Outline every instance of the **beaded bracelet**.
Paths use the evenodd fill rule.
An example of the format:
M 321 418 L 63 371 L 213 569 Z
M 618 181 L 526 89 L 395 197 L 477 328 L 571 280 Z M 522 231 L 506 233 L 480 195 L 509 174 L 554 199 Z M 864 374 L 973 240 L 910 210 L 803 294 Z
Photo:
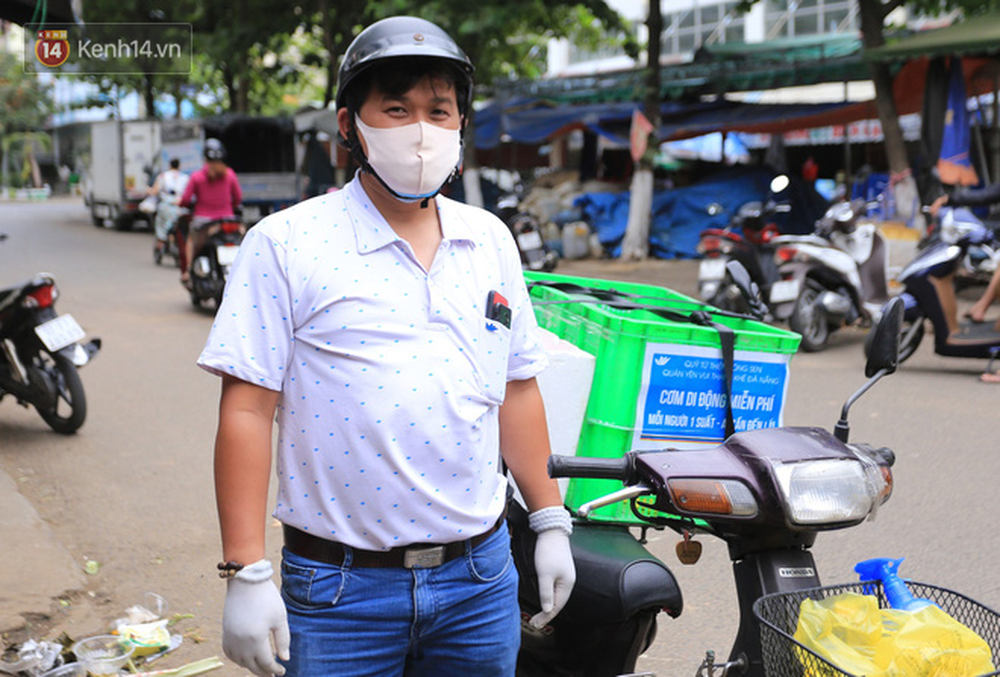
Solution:
M 217 566 L 219 570 L 219 577 L 224 579 L 231 578 L 244 568 L 244 565 L 234 561 L 219 562 Z

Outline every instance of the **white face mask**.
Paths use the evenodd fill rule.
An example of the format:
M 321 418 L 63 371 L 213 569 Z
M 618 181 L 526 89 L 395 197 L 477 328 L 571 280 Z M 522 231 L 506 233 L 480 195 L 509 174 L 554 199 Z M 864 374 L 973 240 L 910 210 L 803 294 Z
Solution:
M 457 129 L 446 129 L 429 123 L 419 122 L 398 127 L 376 128 L 365 125 L 356 114 L 355 123 L 366 143 L 368 163 L 386 185 L 390 188 L 404 201 L 415 201 L 434 196 L 459 164 L 461 159 L 461 131 Z

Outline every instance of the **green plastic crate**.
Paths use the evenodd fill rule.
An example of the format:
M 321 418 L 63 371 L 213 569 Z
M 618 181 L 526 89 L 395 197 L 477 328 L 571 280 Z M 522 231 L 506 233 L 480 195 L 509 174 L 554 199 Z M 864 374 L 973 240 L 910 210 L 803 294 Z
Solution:
M 581 456 L 618 457 L 633 448 L 647 357 L 647 345 L 652 350 L 662 345 L 694 347 L 678 348 L 679 352 L 712 353 L 717 364 L 721 355 L 719 335 L 713 327 L 667 319 L 646 308 L 615 308 L 610 304 L 641 305 L 686 315 L 696 311 L 712 311 L 711 306 L 666 288 L 650 285 L 545 273 L 525 272 L 537 320 L 541 326 L 596 357 L 594 377 L 576 453 Z M 734 330 L 737 368 L 741 365 L 740 355 L 765 354 L 782 356 L 770 359 L 782 364 L 786 375 L 788 359 L 799 349 L 799 334 L 748 319 L 713 315 L 713 320 Z M 574 510 L 585 502 L 622 488 L 618 481 L 583 479 L 572 479 L 567 487 L 566 502 Z M 626 501 L 596 510 L 592 515 L 597 520 L 637 523 Z M 705 440 L 691 439 L 684 443 L 677 438 L 658 444 L 655 440 L 644 443 L 660 447 L 690 448 L 709 443 Z M 544 283 L 575 284 L 591 292 L 556 289 Z M 721 376 L 716 376 L 711 386 L 721 388 Z M 721 424 L 720 430 L 713 444 L 721 442 Z M 611 299 L 599 298 L 611 292 Z

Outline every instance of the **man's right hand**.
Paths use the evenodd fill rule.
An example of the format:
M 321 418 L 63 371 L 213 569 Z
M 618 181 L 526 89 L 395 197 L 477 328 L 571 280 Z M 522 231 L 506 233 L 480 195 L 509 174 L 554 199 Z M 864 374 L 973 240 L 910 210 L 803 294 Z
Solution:
M 261 560 L 240 570 L 236 575 L 229 579 L 223 616 L 223 631 L 222 642 L 225 655 L 233 661 L 260 677 L 282 676 L 286 670 L 276 661 L 275 655 L 282 660 L 288 660 L 290 639 L 285 606 L 277 588 L 271 579 L 273 572 L 272 564 L 266 560 Z

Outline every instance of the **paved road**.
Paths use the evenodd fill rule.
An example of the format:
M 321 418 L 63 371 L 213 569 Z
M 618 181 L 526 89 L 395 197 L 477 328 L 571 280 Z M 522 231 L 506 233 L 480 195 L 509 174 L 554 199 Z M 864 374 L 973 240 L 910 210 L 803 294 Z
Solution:
M 165 668 L 221 653 L 218 630 L 224 586 L 213 574 L 219 551 L 211 476 L 211 450 L 219 383 L 193 366 L 211 322 L 211 314 L 195 312 L 177 283 L 175 270 L 153 266 L 149 232 L 124 233 L 94 228 L 81 204 L 67 199 L 38 204 L 0 204 L 0 231 L 11 235 L 0 247 L 0 269 L 11 283 L 43 269 L 54 273 L 61 289 L 58 309 L 73 314 L 90 334 L 104 338 L 103 352 L 82 373 L 90 405 L 89 419 L 78 435 L 68 438 L 52 434 L 37 415 L 5 399 L 0 405 L 0 507 L 30 513 L 32 533 L 51 539 L 51 550 L 40 551 L 12 541 L 13 527 L 0 518 L 0 541 L 5 560 L 0 568 L 0 631 L 13 628 L 11 617 L 54 614 L 51 620 L 36 626 L 80 637 L 101 632 L 149 590 L 166 597 L 173 612 L 193 615 L 175 627 L 188 637 L 180 651 L 162 662 Z M 1000 610 L 1000 540 L 991 532 L 1000 503 L 997 490 L 997 416 L 1000 388 L 977 383 L 983 362 L 938 358 L 927 342 L 898 374 L 884 381 L 853 408 L 853 438 L 893 447 L 898 453 L 895 495 L 871 524 L 821 536 L 814 550 L 825 582 L 851 581 L 854 562 L 876 556 L 906 557 L 905 575 L 961 591 Z M 707 539 L 701 562 L 693 567 L 680 566 L 672 552 L 677 538 L 670 533 L 652 535 L 650 549 L 673 568 L 685 594 L 685 610 L 680 620 L 663 619 L 657 640 L 640 665 L 663 676 L 692 675 L 706 648 L 725 656 L 736 626 L 734 589 L 724 547 Z M 828 352 L 793 357 L 786 423 L 832 426 L 843 400 L 862 382 L 862 332 L 850 330 L 836 334 Z M 694 290 L 694 262 L 649 261 L 642 265 L 586 261 L 563 263 L 559 272 L 650 282 L 691 294 Z M 278 557 L 279 530 L 269 531 L 270 556 Z M 88 559 L 101 564 L 97 575 L 80 574 Z M 229 664 L 219 676 L 243 674 Z

